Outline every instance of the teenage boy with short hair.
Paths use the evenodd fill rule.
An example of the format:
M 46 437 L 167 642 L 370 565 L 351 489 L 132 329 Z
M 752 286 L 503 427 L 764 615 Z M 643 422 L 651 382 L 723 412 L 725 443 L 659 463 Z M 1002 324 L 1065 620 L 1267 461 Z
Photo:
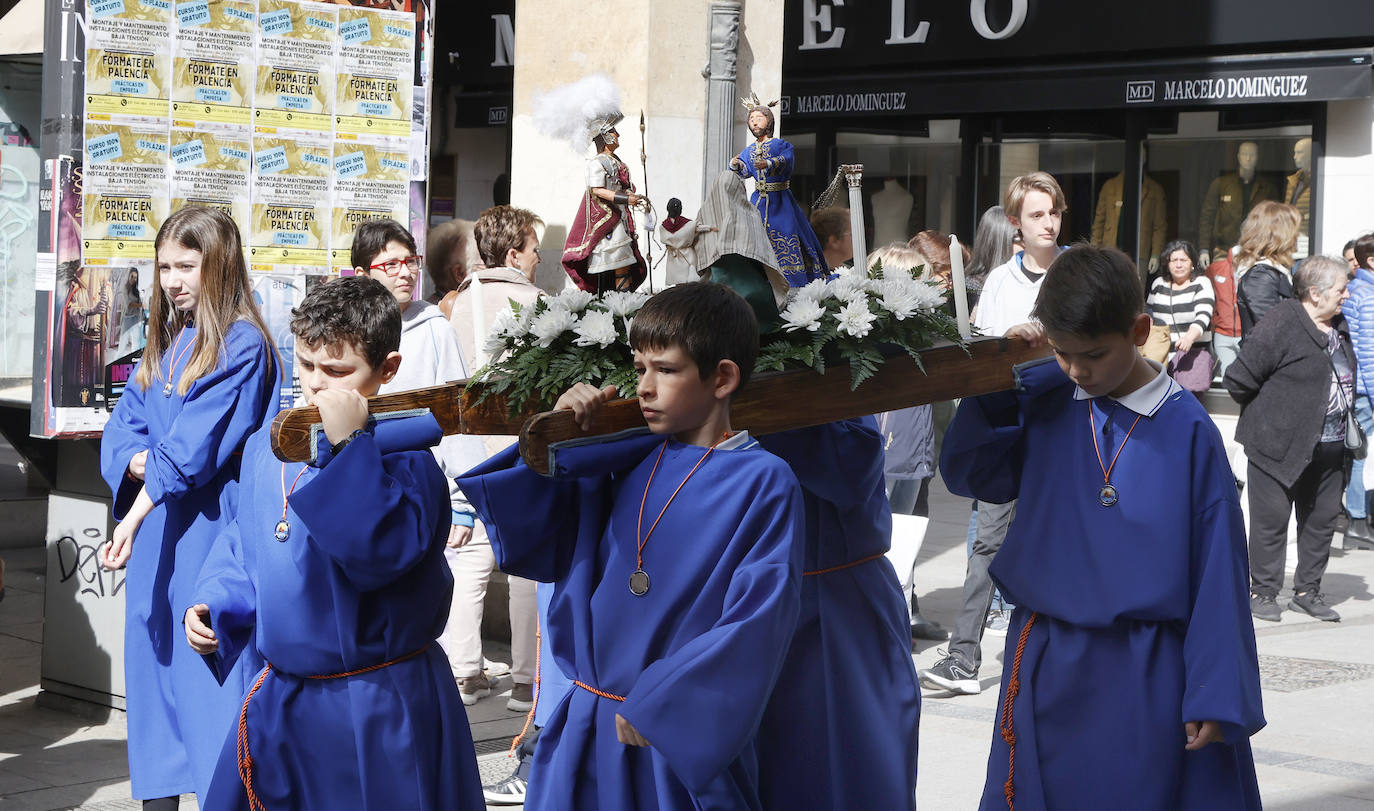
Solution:
M 1004 209 L 1012 225 L 1019 230 L 1024 248 L 988 274 L 972 323 L 984 335 L 1003 335 L 1010 327 L 1029 321 L 1048 268 L 1062 250 L 1057 241 L 1066 204 L 1060 185 L 1046 172 L 1035 172 L 1015 178 L 1005 192 Z M 946 656 L 929 669 L 918 671 L 922 684 L 962 694 L 978 694 L 982 689 L 977 675 L 981 661 L 981 641 L 995 592 L 987 571 L 1003 541 L 1017 508 L 1014 500 L 1004 504 L 978 503 L 976 510 L 976 533 L 968 562 L 961 609 L 953 627 Z M 1006 607 L 994 615 L 998 632 L 1005 632 Z
M 460 480 L 488 529 L 501 569 L 556 585 L 547 618 L 555 663 L 575 684 L 557 706 L 536 750 L 527 803 L 544 809 L 759 808 L 754 738 L 796 624 L 804 522 L 800 486 L 785 463 L 764 451 L 745 432 L 730 433 L 730 398 L 749 378 L 758 347 L 758 325 L 745 299 L 718 283 L 689 283 L 663 290 L 637 313 L 631 329 L 641 408 L 652 433 L 616 440 L 571 442 L 554 450 L 552 479 L 533 474 L 510 448 Z M 570 408 L 584 428 L 616 390 L 579 384 L 558 400 L 557 408 Z
M 356 275 L 377 279 L 392 295 L 401 310 L 400 354 L 405 360 L 392 378 L 381 386 L 378 393 L 385 394 L 435 386 L 467 378 L 470 371 L 456 336 L 438 306 L 413 297 L 421 275 L 421 258 L 416 255 L 416 242 L 408 230 L 390 218 L 362 222 L 355 229 L 350 258 Z M 453 479 L 485 459 L 481 438 L 454 434 L 443 438 L 433 450 L 447 481 L 452 524 L 445 554 L 446 564 L 457 577 L 458 562 L 457 551 L 473 537 L 473 510 Z M 490 692 L 490 682 L 481 671 L 480 662 L 476 679 L 461 679 L 472 674 L 455 667 L 464 704 L 472 704 Z M 454 666 L 455 650 L 462 647 L 461 631 L 450 624 L 440 639 Z
M 950 491 L 993 504 L 1019 498 L 1019 511 L 990 573 L 1016 607 L 1008 634 L 998 716 L 981 808 L 1260 808 L 1249 737 L 1264 725 L 1254 633 L 1249 615 L 1246 542 L 1239 500 L 1220 434 L 1198 401 L 1136 350 L 1150 335 L 1141 282 L 1134 264 L 1119 251 L 1084 244 L 1055 259 L 1030 322 L 1008 331 L 1037 345 L 1048 341 L 1055 358 L 1019 366 L 1017 390 L 964 400 L 950 426 L 941 455 L 941 472 Z
M 318 408 L 328 449 L 314 465 L 281 462 L 272 454 L 270 426 L 253 435 L 245 447 L 238 512 L 205 563 L 183 621 L 188 642 L 221 675 L 251 641 L 269 664 L 246 695 L 236 728 L 229 736 L 201 808 L 347 808 L 482 809 L 483 805 L 470 730 L 443 653 L 432 644 L 445 619 L 453 582 L 441 559 L 449 528 L 445 478 L 427 448 L 441 433 L 431 417 L 384 421 L 370 433 L 367 401 L 400 367 L 400 314 L 389 291 L 376 281 L 356 277 L 337 280 L 313 289 L 293 312 L 292 326 L 305 399 Z

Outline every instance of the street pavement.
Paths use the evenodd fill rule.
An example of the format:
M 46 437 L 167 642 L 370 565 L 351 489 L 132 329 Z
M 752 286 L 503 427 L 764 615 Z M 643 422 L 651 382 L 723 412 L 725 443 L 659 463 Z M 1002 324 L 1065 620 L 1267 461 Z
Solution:
M 1268 726 L 1252 739 L 1265 808 L 1282 810 L 1374 811 L 1374 593 L 1374 552 L 1345 552 L 1335 549 L 1323 588 L 1344 621 L 1325 624 L 1288 611 L 1279 624 L 1256 623 Z M 51 809 L 138 809 L 140 805 L 130 799 L 124 748 L 126 729 L 122 712 L 103 717 L 85 704 L 38 699 L 44 558 L 42 549 L 0 549 L 8 564 L 8 596 L 0 605 L 0 807 L 8 811 L 47 811 Z M 985 637 L 980 696 L 958 696 L 926 690 L 922 716 L 918 800 L 923 808 L 974 809 L 977 805 L 993 730 L 1004 638 Z M 953 626 L 963 579 L 969 501 L 949 495 L 936 480 L 932 489 L 931 520 L 916 572 L 922 613 L 948 628 Z M 469 709 L 484 780 L 504 778 L 514 763 L 503 754 L 524 718 L 506 710 L 504 697 L 492 696 Z M 930 667 L 940 656 L 940 643 L 916 642 L 912 650 L 918 668 Z M 503 649 L 493 645 L 487 656 L 502 659 Z M 0 501 L 0 527 L 8 521 Z M 197 807 L 187 797 L 183 809 Z M 1295 554 L 1289 549 L 1289 574 Z

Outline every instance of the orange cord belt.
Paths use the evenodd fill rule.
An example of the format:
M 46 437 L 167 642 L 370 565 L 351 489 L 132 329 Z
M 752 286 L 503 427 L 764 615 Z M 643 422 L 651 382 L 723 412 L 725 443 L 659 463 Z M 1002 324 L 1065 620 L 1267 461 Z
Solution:
M 239 716 L 237 732 L 237 757 L 239 774 L 247 796 L 250 811 L 265 811 L 265 806 L 257 796 L 253 787 L 253 760 L 249 749 L 247 723 L 247 711 L 252 698 L 265 681 L 266 677 L 274 668 L 269 661 L 246 696 Z M 325 675 L 311 675 L 303 677 L 312 680 L 327 680 L 350 677 L 382 669 L 418 656 L 428 649 L 432 643 L 429 643 L 419 649 L 385 662 L 341 673 Z
M 622 696 L 603 691 L 589 685 L 579 680 L 573 680 L 573 684 L 583 689 L 600 697 L 619 702 L 624 702 L 626 698 Z
M 802 572 L 803 576 L 813 576 L 825 574 L 852 568 L 885 556 L 886 552 L 880 552 L 844 564 L 817 570 Z
M 1000 735 L 1009 747 L 1009 757 L 1008 776 L 1004 785 L 1004 793 L 1009 811 L 1014 811 L 1014 776 L 1016 749 L 1016 738 L 1013 718 L 1014 702 L 1021 688 L 1020 673 L 1022 660 L 1029 634 L 1039 615 L 1033 611 L 1020 632 L 1014 656 L 1011 673 L 1009 678 L 999 726 Z

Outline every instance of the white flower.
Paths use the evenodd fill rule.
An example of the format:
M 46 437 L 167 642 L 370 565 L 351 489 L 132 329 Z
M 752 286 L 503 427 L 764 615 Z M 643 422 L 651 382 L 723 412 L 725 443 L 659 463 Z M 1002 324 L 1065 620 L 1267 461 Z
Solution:
M 593 294 L 575 287 L 570 287 L 553 297 L 546 300 L 550 309 L 558 309 L 573 313 L 581 313 L 595 297 Z
M 820 321 L 826 311 L 825 306 L 807 297 L 798 297 L 786 306 L 780 315 L 786 323 L 785 330 L 791 332 L 803 329 L 813 332 L 817 331 L 820 325 Z
M 866 276 L 859 274 L 849 274 L 837 278 L 829 282 L 830 294 L 837 298 L 851 303 L 860 299 L 864 294 L 870 290 L 873 284 Z
M 613 314 L 605 310 L 589 309 L 580 320 L 574 330 L 577 336 L 574 343 L 579 346 L 587 347 L 595 345 L 604 348 L 616 342 L 618 337 Z
M 870 310 L 866 299 L 861 299 L 845 303 L 836 315 L 839 331 L 856 338 L 862 338 L 867 336 L 871 330 L 876 317 Z
M 792 290 L 793 300 L 801 300 L 805 299 L 814 302 L 818 302 L 827 298 L 830 294 L 829 286 L 826 279 L 820 278 L 812 281 L 800 288 Z
M 919 281 L 913 284 L 915 294 L 918 300 L 918 309 L 926 311 L 931 311 L 943 306 L 947 299 L 945 291 L 938 283 L 935 284 Z
M 624 318 L 634 315 L 648 301 L 649 297 L 646 293 L 626 291 L 611 291 L 602 295 L 602 302 L 611 313 L 618 317 Z
M 494 319 L 488 332 L 489 338 L 518 338 L 527 331 L 527 325 L 522 325 L 521 320 L 510 307 L 498 312 Z
M 507 349 L 507 340 L 494 332 L 487 337 L 483 345 L 482 353 L 489 361 L 493 361 L 499 358 Z
M 892 314 L 899 322 L 916 313 L 922 306 L 922 300 L 919 293 L 917 284 L 908 279 L 895 278 L 882 280 L 878 285 L 881 306 Z
M 541 347 L 548 347 L 565 332 L 573 328 L 579 318 L 573 313 L 565 309 L 551 307 L 534 318 L 530 330 L 536 339 L 535 344 Z

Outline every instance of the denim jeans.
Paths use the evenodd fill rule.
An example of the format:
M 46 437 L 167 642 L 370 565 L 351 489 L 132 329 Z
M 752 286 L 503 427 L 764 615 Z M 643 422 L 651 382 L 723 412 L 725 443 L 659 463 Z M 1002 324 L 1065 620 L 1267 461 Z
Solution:
M 1217 365 L 1215 372 L 1216 378 L 1220 379 L 1224 375 L 1226 368 L 1237 359 L 1241 338 L 1237 337 L 1226 336 L 1214 333 L 1212 337 L 1212 349 L 1216 357 Z
M 1368 496 L 1364 486 L 1363 471 L 1366 460 L 1355 459 L 1351 471 L 1350 480 L 1345 493 L 1345 508 L 1350 517 L 1354 519 L 1366 518 L 1368 514 Z M 1354 400 L 1355 415 L 1367 438 L 1374 434 L 1374 409 L 1369 396 L 1365 394 L 1357 394 Z

